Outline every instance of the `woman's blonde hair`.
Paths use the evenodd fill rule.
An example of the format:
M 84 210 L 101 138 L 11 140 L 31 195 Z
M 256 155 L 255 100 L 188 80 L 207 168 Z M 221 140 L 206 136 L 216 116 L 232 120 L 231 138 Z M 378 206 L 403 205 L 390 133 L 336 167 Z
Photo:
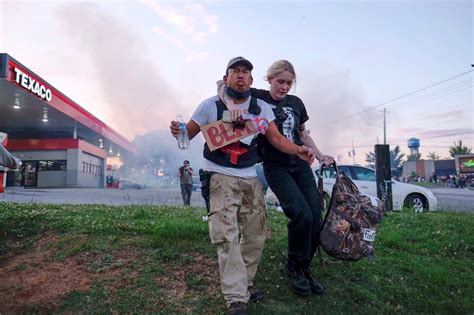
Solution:
M 294 77 L 294 81 L 296 81 L 296 74 L 293 66 L 289 61 L 285 60 L 279 60 L 275 62 L 268 68 L 267 73 L 266 80 L 268 81 L 277 76 L 284 71 L 289 71 Z

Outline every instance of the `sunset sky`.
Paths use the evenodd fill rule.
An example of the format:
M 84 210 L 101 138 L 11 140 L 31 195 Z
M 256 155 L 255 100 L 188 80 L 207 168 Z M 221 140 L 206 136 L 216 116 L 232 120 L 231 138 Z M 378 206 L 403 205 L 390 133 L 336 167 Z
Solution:
M 420 138 L 422 158 L 432 151 L 446 159 L 452 141 L 462 140 L 465 145 L 474 149 L 473 46 L 473 1 L 467 1 L 230 1 L 209 1 L 195 2 L 173 1 L 0 1 L 0 51 L 9 54 L 69 97 L 131 140 L 156 129 L 168 130 L 169 121 L 180 114 L 189 119 L 195 107 L 204 99 L 215 94 L 215 82 L 222 77 L 229 59 L 240 55 L 254 62 L 254 87 L 267 88 L 269 84 L 263 78 L 272 61 L 285 58 L 294 64 L 297 74 L 296 84 L 291 93 L 300 96 L 305 103 L 310 117 L 307 127 L 323 152 L 334 156 L 341 155 L 343 163 L 353 163 L 347 153 L 354 144 L 357 163 L 364 164 L 365 153 L 373 150 L 374 143 L 383 141 L 383 107 L 387 109 L 387 142 L 393 147 L 398 144 L 407 153 L 407 138 Z

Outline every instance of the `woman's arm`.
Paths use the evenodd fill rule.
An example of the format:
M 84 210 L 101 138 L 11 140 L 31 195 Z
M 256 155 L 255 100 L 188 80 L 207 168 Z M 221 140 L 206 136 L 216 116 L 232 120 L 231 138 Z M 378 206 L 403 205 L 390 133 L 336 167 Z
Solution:
M 299 134 L 302 141 L 307 147 L 311 148 L 314 153 L 315 157 L 320 163 L 324 163 L 328 165 L 333 164 L 335 161 L 333 157 L 332 156 L 324 155 L 319 149 L 316 145 L 312 138 L 309 134 L 309 131 L 304 128 L 304 125 L 301 125 L 301 129 L 299 130 Z
M 307 161 L 311 164 L 314 160 L 314 154 L 310 147 L 304 146 L 300 146 L 295 144 L 282 135 L 279 131 L 274 121 L 270 122 L 270 123 L 265 135 L 269 142 L 276 148 L 282 152 L 293 155 L 297 155 L 303 160 Z

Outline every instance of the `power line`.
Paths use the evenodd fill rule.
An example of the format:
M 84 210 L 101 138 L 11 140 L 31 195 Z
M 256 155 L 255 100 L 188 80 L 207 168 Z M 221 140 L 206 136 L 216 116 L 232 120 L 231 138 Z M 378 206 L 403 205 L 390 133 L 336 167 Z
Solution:
M 443 100 L 440 98 L 444 97 L 470 89 L 474 86 L 472 85 L 467 85 L 469 86 L 457 87 L 454 90 L 452 89 L 448 91 L 449 88 L 454 87 L 452 86 L 448 87 L 431 92 L 428 94 L 421 95 L 417 97 L 403 101 L 402 102 L 389 105 L 392 111 L 404 111 L 408 109 L 412 109 L 414 106 L 427 103 L 429 101 L 431 105 L 435 103 L 438 103 Z M 359 121 L 368 118 L 365 116 L 360 116 L 353 121 Z M 393 106 L 398 105 L 398 108 Z
M 411 106 L 414 104 L 422 104 L 428 101 L 433 102 L 432 100 L 438 98 L 447 96 L 469 89 L 470 89 L 474 86 L 472 84 L 468 85 L 464 84 L 464 86 L 460 85 L 461 86 L 452 86 L 443 90 L 438 90 L 428 94 L 422 95 L 421 95 L 417 98 L 415 98 L 399 103 L 399 107 L 392 109 L 394 110 L 398 110 L 406 108 L 407 106 Z M 438 93 L 441 92 L 443 93 Z
M 438 82 L 423 88 L 417 90 L 395 98 L 377 105 L 373 106 L 361 111 L 345 116 L 335 120 L 337 122 L 360 114 L 371 110 L 379 107 L 393 102 L 412 95 L 428 89 L 433 87 L 444 83 L 459 77 L 465 75 L 474 71 L 474 70 L 470 70 L 470 71 L 465 72 L 447 79 Z

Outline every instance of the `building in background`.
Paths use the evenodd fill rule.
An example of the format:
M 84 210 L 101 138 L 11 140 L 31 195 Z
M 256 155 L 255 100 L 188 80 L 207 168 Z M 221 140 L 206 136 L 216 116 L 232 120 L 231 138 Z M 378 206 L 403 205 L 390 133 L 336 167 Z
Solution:
M 461 176 L 462 174 L 467 175 L 467 174 L 474 175 L 474 154 L 468 154 L 466 155 L 459 155 L 455 156 L 456 169 Z
M 93 115 L 60 92 L 46 81 L 7 54 L 3 53 L 0 56 L 0 132 L 6 132 L 9 138 L 7 149 L 23 161 L 19 171 L 9 171 L 7 175 L 7 186 L 44 187 L 106 187 L 106 181 L 108 160 L 122 156 L 137 154 L 137 149 L 131 142 Z
M 428 160 L 406 161 L 403 165 L 403 173 L 402 175 L 406 177 L 418 176 L 427 180 L 434 174 L 438 176 L 461 175 L 474 175 L 474 155 L 471 154 L 467 155 L 456 155 L 452 160 Z

